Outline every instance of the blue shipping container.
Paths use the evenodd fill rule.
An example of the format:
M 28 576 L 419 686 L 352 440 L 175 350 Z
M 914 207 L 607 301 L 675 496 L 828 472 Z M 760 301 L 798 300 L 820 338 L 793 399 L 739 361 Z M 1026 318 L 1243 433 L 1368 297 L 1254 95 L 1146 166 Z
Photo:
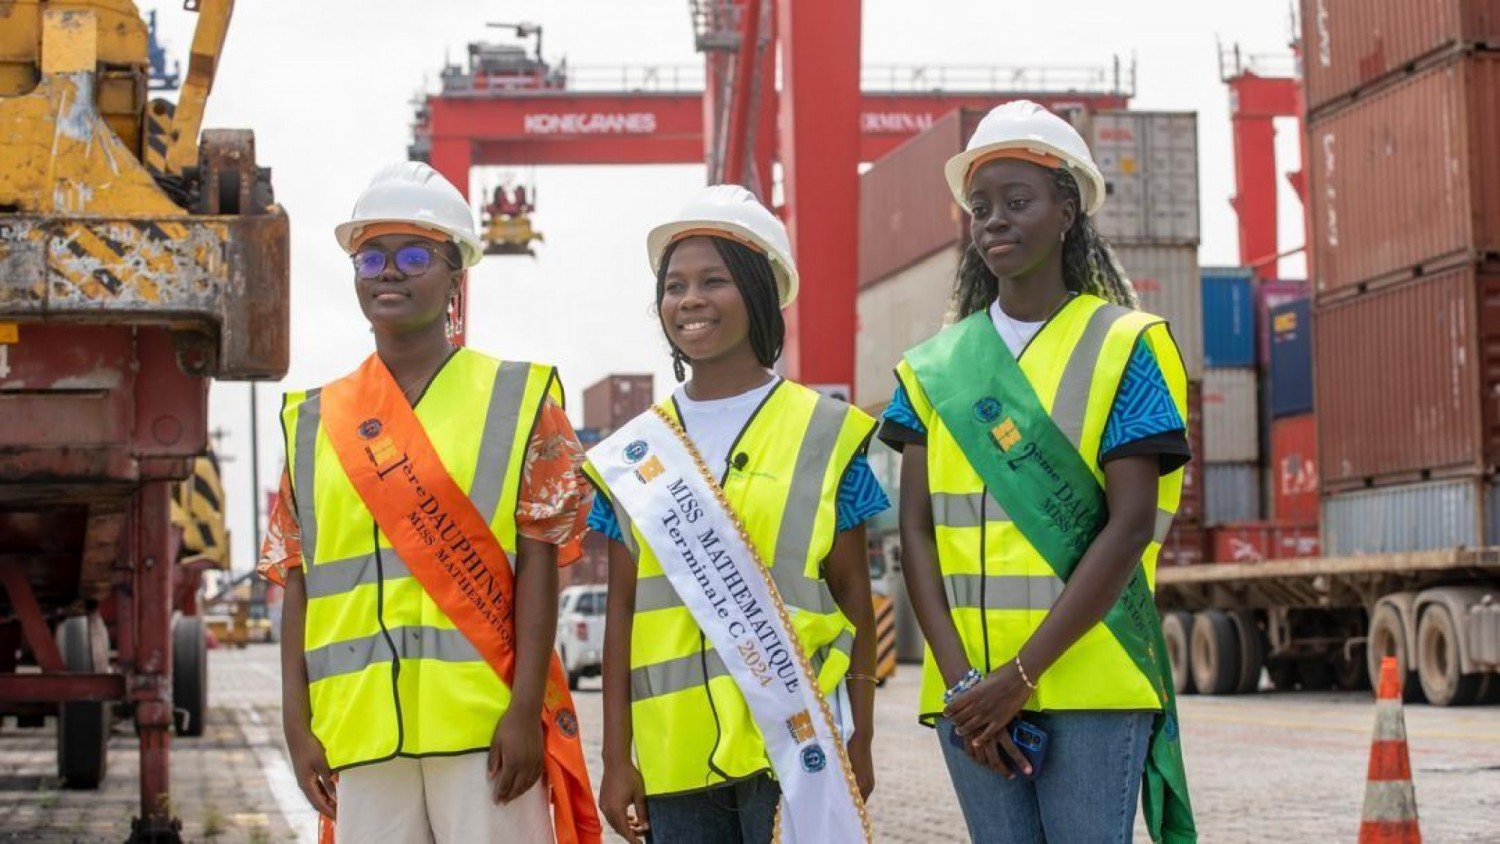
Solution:
M 1205 348 L 1205 366 L 1216 368 L 1240 368 L 1255 366 L 1255 337 L 1253 277 L 1248 269 L 1235 267 L 1221 268 L 1204 267 L 1202 271 L 1203 332 Z
M 1274 307 L 1269 312 L 1271 340 L 1270 359 L 1270 405 L 1273 418 L 1281 418 L 1313 412 L 1313 385 L 1311 332 L 1312 324 L 1309 299 L 1301 299 Z

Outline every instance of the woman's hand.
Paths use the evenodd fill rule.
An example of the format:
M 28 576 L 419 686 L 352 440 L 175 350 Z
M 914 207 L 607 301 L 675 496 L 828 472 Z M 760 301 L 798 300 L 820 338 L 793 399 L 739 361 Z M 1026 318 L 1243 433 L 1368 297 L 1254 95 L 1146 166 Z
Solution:
M 643 780 L 635 765 L 627 762 L 607 764 L 601 784 L 599 802 L 602 813 L 616 833 L 633 844 L 640 844 L 649 830 Z
M 850 738 L 846 748 L 862 800 L 868 801 L 875 786 L 875 779 L 872 746 L 872 737 L 870 733 L 856 730 Z
M 958 735 L 964 738 L 967 751 L 977 761 L 1012 779 L 1015 771 L 1031 774 L 1030 764 L 1011 739 L 1008 727 L 1019 713 L 1031 694 L 1031 689 L 1022 679 L 1013 664 L 1008 663 L 987 676 L 977 685 L 954 700 L 944 711 Z
M 492 784 L 495 803 L 506 803 L 526 793 L 541 777 L 545 742 L 540 717 L 520 713 L 512 707 L 500 720 L 494 732 L 489 752 L 487 771 Z
M 321 814 L 331 819 L 336 819 L 337 800 L 336 788 L 324 747 L 311 731 L 306 729 L 294 729 L 287 732 L 286 738 L 293 768 L 300 788 L 313 807 Z

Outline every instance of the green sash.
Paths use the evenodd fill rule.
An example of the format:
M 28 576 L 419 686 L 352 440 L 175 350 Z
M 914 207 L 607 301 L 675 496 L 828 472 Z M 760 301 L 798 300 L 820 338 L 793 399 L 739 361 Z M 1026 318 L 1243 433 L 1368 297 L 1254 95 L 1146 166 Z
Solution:
M 1043 407 L 1016 360 L 1002 342 L 986 312 L 978 312 L 916 348 L 906 356 L 928 398 L 968 460 L 1015 525 L 1061 579 L 1066 582 L 1108 518 L 1105 494 L 1081 456 Z M 1157 687 L 1163 714 L 1154 721 L 1144 777 L 1142 801 L 1147 829 L 1153 841 L 1174 844 L 1197 841 L 1181 752 L 1170 665 L 1154 600 L 1142 567 L 1137 566 L 1124 592 L 1102 620 L 1138 668 Z

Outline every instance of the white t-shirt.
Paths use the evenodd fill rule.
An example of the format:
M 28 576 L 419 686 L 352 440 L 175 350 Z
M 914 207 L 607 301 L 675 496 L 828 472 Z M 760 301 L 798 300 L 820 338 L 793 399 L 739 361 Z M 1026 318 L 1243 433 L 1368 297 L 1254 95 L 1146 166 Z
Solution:
M 777 377 L 766 384 L 737 395 L 721 399 L 697 401 L 688 398 L 684 386 L 679 386 L 674 393 L 674 399 L 680 412 L 685 429 L 711 472 L 720 477 L 726 472 L 730 456 L 729 452 L 754 412 L 781 379 Z
M 1047 321 L 1026 322 L 1013 319 L 1003 312 L 996 299 L 989 308 L 989 314 L 997 332 L 1010 350 L 1014 358 L 1018 357 L 1030 341 L 1039 331 Z

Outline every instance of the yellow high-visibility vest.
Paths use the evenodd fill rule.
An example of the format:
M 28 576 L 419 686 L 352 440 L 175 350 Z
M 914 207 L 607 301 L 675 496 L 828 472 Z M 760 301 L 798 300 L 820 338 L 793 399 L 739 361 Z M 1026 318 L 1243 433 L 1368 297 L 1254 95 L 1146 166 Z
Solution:
M 759 555 L 768 566 L 824 693 L 834 691 L 849 669 L 855 629 L 834 600 L 823 578 L 822 563 L 831 551 L 836 534 L 838 489 L 848 466 L 867 444 L 876 423 L 867 414 L 798 384 L 782 380 L 754 414 L 732 451 L 745 456 L 729 469 L 722 485 L 725 497 L 742 522 Z M 620 508 L 615 509 L 626 543 L 637 562 L 637 581 L 631 639 L 631 709 L 636 757 L 648 795 L 693 791 L 771 770 L 762 736 L 737 685 L 662 570 L 660 562 Z M 588 468 L 597 486 L 609 493 L 595 469 Z M 671 401 L 663 407 L 676 419 L 681 419 Z
M 487 750 L 499 719 L 508 707 L 511 691 L 419 583 L 385 537 L 348 478 L 322 424 L 319 390 L 287 393 L 281 415 L 301 542 L 307 599 L 305 649 L 314 731 L 334 769 L 391 758 Z M 517 548 L 515 512 L 527 445 L 543 402 L 550 396 L 561 404 L 562 390 L 553 367 L 525 362 L 504 362 L 460 348 L 435 375 L 414 411 L 453 480 L 469 495 L 512 560 Z
M 900 362 L 897 374 L 927 432 L 927 470 L 939 564 L 951 613 L 971 665 L 986 673 L 1012 660 L 1046 616 L 1064 584 L 1004 513 L 939 417 L 907 360 Z M 1045 410 L 1073 444 L 1102 487 L 1106 479 L 1097 458 L 1120 382 L 1137 343 L 1144 339 L 1154 354 L 1180 416 L 1187 421 L 1187 376 L 1168 326 L 1158 317 L 1111 304 L 1091 295 L 1076 295 L 1035 335 L 1018 362 Z M 1103 623 L 1089 629 L 1037 682 L 1038 688 L 1024 707 L 1030 710 L 1160 710 L 1160 699 L 1151 679 L 1143 675 Z M 1159 478 L 1155 534 L 1140 562 L 1152 587 L 1159 552 L 1181 500 L 1183 468 Z M 945 685 L 930 651 L 926 650 L 919 710 L 925 724 L 942 712 Z

